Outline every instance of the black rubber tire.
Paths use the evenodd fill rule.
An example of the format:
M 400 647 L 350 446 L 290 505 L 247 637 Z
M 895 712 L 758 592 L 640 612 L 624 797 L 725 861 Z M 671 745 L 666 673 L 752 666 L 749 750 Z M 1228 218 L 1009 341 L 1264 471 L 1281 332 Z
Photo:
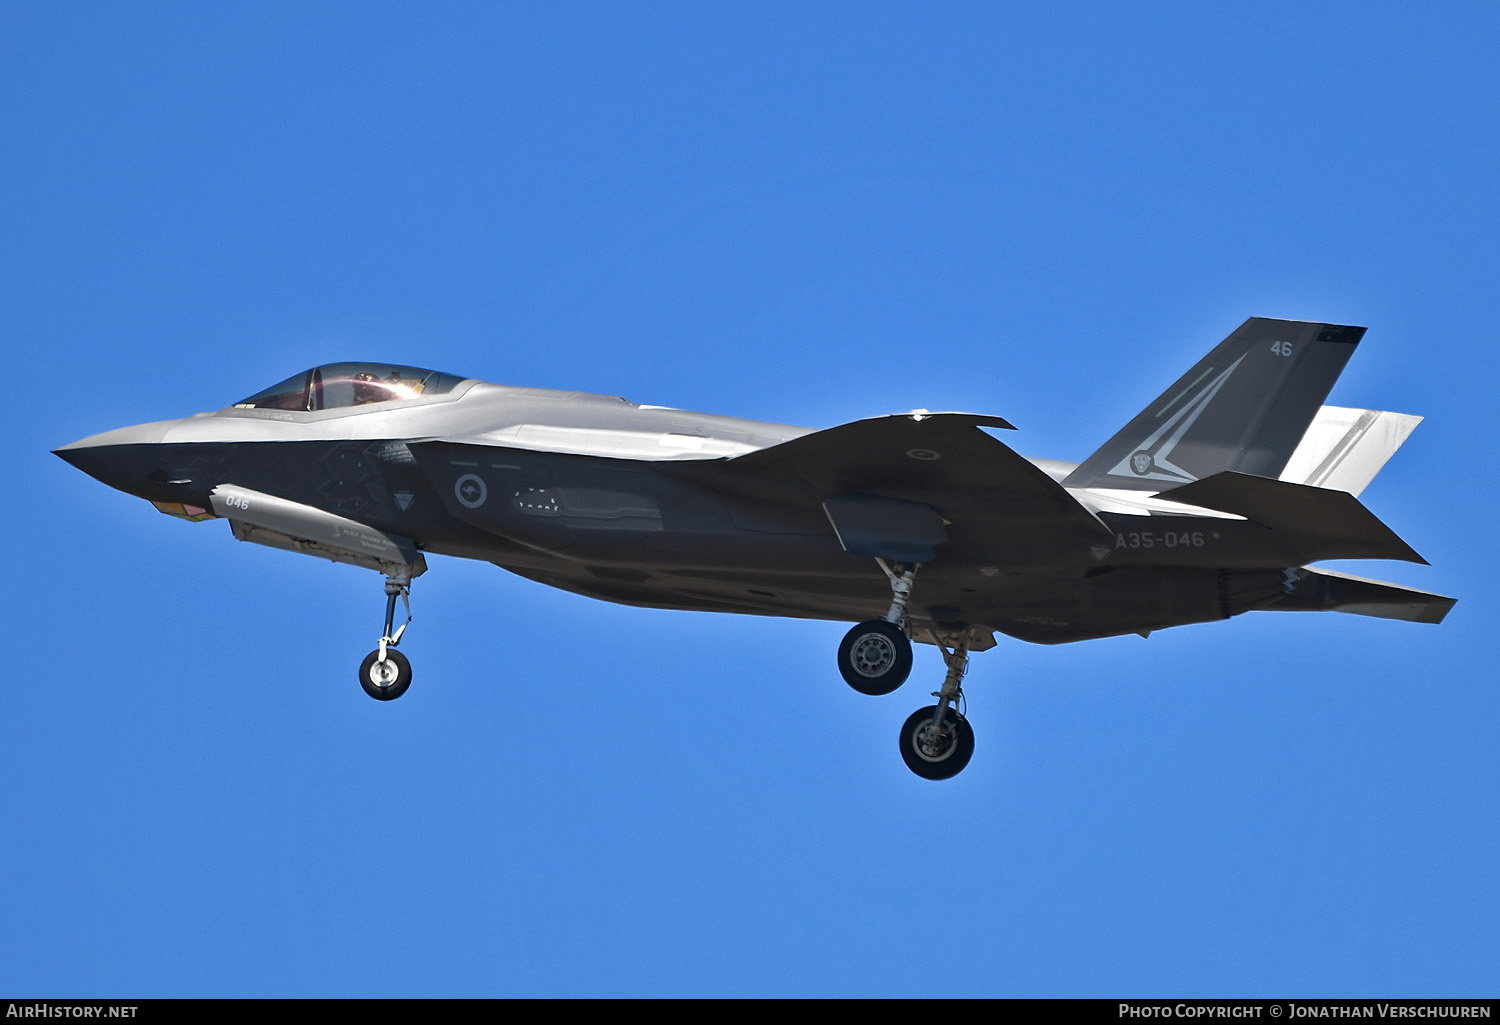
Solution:
M 947 743 L 938 752 L 924 751 L 919 742 L 919 733 L 929 727 L 937 705 L 921 709 L 908 718 L 901 731 L 900 746 L 903 759 L 912 772 L 925 779 L 939 780 L 956 776 L 968 763 L 974 751 L 974 733 L 967 720 L 951 707 L 945 712 L 943 722 Z
M 366 656 L 360 668 L 359 675 L 361 685 L 367 694 L 378 700 L 385 701 L 393 700 L 404 694 L 412 683 L 413 673 L 409 662 L 403 654 L 389 647 L 386 652 L 387 664 L 395 668 L 395 678 L 384 684 L 375 671 L 380 654 L 378 649 Z
M 912 666 L 912 649 L 910 641 L 900 627 L 885 621 L 867 621 L 856 626 L 847 633 L 838 649 L 838 664 L 841 675 L 852 688 L 863 694 L 875 696 L 891 693 L 906 681 Z

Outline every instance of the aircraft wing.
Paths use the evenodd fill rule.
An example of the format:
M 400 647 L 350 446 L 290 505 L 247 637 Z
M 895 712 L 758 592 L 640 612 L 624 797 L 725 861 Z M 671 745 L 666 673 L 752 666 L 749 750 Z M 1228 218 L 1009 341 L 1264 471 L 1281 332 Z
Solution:
M 1046 473 L 979 428 L 1013 429 L 999 417 L 959 413 L 892 415 L 856 421 L 723 461 L 716 476 L 725 481 L 738 475 L 747 480 L 771 478 L 800 489 L 822 503 L 847 549 L 873 555 L 868 544 L 850 544 L 850 536 L 878 533 L 882 522 L 930 550 L 934 528 L 930 520 L 924 529 L 918 507 L 927 507 L 941 522 L 965 525 L 982 521 L 1038 520 L 1073 525 L 1091 535 L 1113 535 Z

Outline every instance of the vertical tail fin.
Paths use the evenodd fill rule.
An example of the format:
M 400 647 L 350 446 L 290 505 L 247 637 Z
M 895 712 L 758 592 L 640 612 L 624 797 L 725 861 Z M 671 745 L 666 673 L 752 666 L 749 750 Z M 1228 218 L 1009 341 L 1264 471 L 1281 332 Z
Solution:
M 1063 480 L 1064 487 L 1096 487 L 1159 491 L 1228 470 L 1270 478 L 1279 477 L 1366 329 L 1358 327 L 1252 317 Z

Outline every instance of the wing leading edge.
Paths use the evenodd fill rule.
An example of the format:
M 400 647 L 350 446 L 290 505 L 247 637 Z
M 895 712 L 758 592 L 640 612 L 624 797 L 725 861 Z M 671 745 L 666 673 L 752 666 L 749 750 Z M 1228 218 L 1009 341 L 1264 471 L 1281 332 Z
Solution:
M 885 416 L 856 421 L 733 458 L 721 464 L 726 471 L 773 477 L 800 484 L 823 500 L 836 495 L 861 494 L 921 502 L 935 507 L 951 520 L 950 510 L 978 508 L 990 519 L 999 512 L 1020 516 L 1059 517 L 1095 531 L 1106 531 L 1064 488 L 1033 464 L 979 428 L 1014 429 L 999 417 L 959 413 L 918 413 Z
M 841 425 L 722 462 L 715 471 L 718 477 L 772 478 L 795 486 L 821 504 L 848 551 L 906 561 L 927 561 L 948 537 L 942 528 L 949 523 L 973 524 L 991 521 L 1045 521 L 1081 534 L 1084 542 L 1111 532 L 1046 473 L 979 428 L 1014 429 L 999 417 L 959 413 L 912 413 L 872 418 Z

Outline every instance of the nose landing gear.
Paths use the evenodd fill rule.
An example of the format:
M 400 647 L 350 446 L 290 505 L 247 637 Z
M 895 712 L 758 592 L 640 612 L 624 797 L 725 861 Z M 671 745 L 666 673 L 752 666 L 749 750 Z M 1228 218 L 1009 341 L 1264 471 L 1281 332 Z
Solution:
M 387 574 L 385 586 L 387 601 L 384 629 L 378 648 L 365 657 L 359 671 L 360 684 L 368 695 L 378 700 L 387 701 L 396 699 L 406 692 L 412 681 L 413 673 L 409 661 L 395 647 L 412 619 L 409 597 L 411 577 L 406 574 Z M 397 596 L 403 600 L 407 614 L 406 622 L 392 632 Z

